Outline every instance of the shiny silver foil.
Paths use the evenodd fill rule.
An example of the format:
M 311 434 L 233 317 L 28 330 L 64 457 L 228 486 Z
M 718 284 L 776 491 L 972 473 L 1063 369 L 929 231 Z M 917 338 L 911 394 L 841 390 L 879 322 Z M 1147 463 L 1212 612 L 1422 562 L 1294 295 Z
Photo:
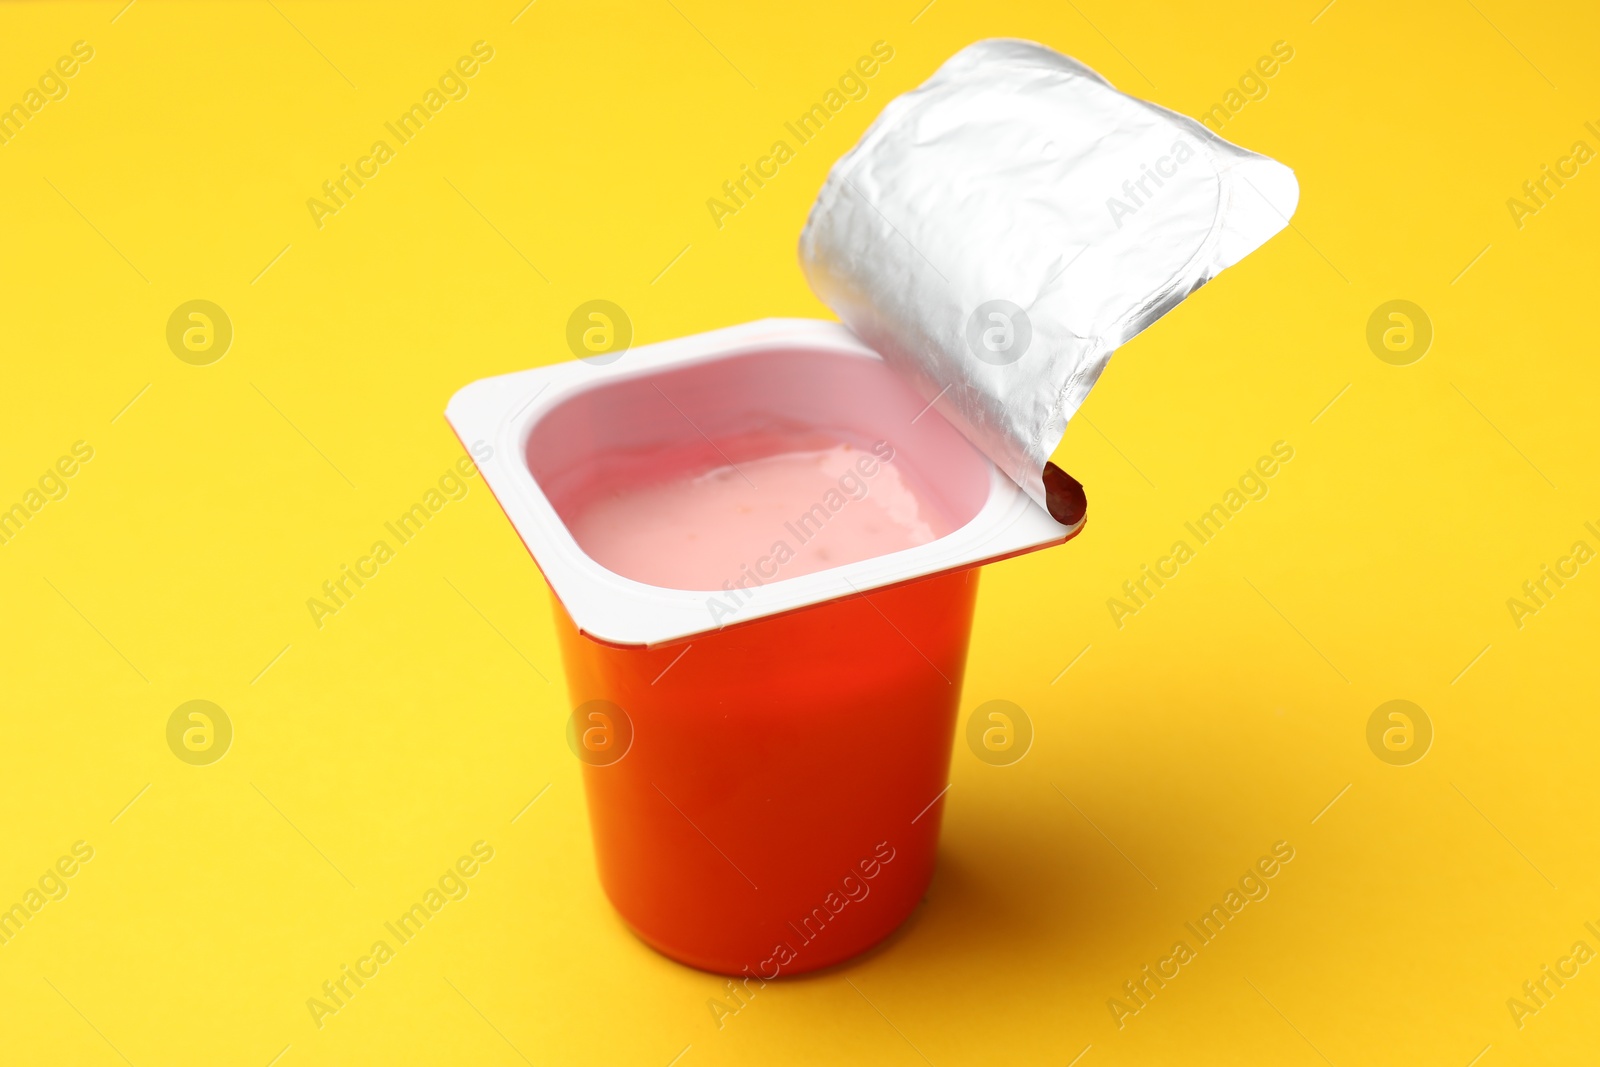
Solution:
M 891 101 L 853 149 L 835 164 L 820 192 L 800 240 L 800 260 L 812 288 L 855 333 L 880 353 L 1039 504 L 1045 507 L 1044 466 L 1114 350 L 1285 226 L 1298 201 L 1298 184 L 1288 167 L 1229 143 L 1189 118 L 1121 93 L 1088 67 L 1036 43 L 1000 39 L 977 42 L 954 55 L 922 86 Z

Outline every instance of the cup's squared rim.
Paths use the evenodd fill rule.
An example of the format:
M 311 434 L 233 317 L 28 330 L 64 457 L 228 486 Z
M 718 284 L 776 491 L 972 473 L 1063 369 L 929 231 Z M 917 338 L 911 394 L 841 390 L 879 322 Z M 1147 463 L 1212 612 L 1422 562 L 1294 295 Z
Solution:
M 597 641 L 620 647 L 653 647 L 952 570 L 966 568 L 1065 542 L 1082 526 L 1062 526 L 980 452 L 989 477 L 988 496 L 978 513 L 960 529 L 923 545 L 742 590 L 736 612 L 721 620 L 709 602 L 721 593 L 662 588 L 623 577 L 597 563 L 581 549 L 530 470 L 525 456 L 529 437 L 542 417 L 579 393 L 634 377 L 649 377 L 671 369 L 777 349 L 804 348 L 881 361 L 881 357 L 841 324 L 824 320 L 771 318 L 629 349 L 626 358 L 603 365 L 577 360 L 481 379 L 461 388 L 446 405 L 446 418 L 463 444 L 489 443 L 493 453 L 477 467 L 555 595 L 581 633 Z

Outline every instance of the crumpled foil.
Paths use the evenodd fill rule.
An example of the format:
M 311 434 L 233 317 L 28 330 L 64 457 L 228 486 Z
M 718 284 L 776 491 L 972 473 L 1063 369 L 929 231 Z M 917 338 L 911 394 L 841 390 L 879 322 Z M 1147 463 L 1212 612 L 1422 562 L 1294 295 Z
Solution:
M 1043 507 L 1047 505 L 1042 470 L 1114 350 L 1287 225 L 1298 201 L 1298 185 L 1290 168 L 1225 141 L 1192 119 L 1119 92 L 1091 69 L 1035 42 L 996 39 L 977 42 L 954 55 L 924 85 L 891 101 L 856 146 L 831 168 L 799 240 L 802 268 L 818 296 Z

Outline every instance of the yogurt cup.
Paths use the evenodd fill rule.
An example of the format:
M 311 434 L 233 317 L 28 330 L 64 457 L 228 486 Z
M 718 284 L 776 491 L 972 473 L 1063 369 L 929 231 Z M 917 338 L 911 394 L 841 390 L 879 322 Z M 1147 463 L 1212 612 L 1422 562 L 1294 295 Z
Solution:
M 621 916 L 644 941 L 676 960 L 714 972 L 771 979 L 838 963 L 886 937 L 912 912 L 932 875 L 977 584 L 977 566 L 1069 540 L 1084 526 L 1083 507 L 1064 525 L 1032 499 L 851 332 L 834 322 L 770 319 L 634 349 L 613 363 L 569 362 L 473 382 L 451 398 L 446 415 L 461 440 L 493 445 L 481 473 L 552 589 L 572 714 L 566 728 L 583 773 L 601 883 Z M 779 424 L 861 447 L 887 442 L 897 468 L 949 521 L 950 533 L 910 548 L 790 577 L 763 565 L 733 567 L 721 588 L 670 589 L 637 581 L 597 564 L 571 529 L 580 501 L 605 478 L 650 456 L 703 449 L 707 470 L 730 458 L 722 446 Z
M 991 40 L 964 47 L 921 87 L 893 100 L 828 175 L 800 238 L 800 263 L 815 292 L 847 324 L 771 319 L 611 355 L 478 381 L 453 397 L 446 415 L 463 441 L 494 444 L 482 473 L 553 590 L 572 706 L 569 741 L 582 761 L 601 882 L 624 919 L 652 946 L 695 967 L 767 980 L 840 962 L 888 935 L 915 907 L 932 874 L 979 565 L 1068 540 L 1084 525 L 1083 488 L 1048 459 L 1115 350 L 1287 225 L 1300 191 L 1289 167 L 1226 142 L 1193 120 L 1124 94 L 1084 65 L 1031 41 Z M 828 463 L 861 449 L 860 481 L 879 460 L 896 466 L 878 501 L 887 522 L 914 511 L 919 520 L 895 532 L 856 510 L 836 529 L 839 564 L 791 567 L 778 529 L 771 553 L 730 563 L 721 582 L 681 521 L 690 497 L 723 505 L 722 548 L 755 527 L 764 506 L 732 480 L 741 458 L 760 459 L 760 437 L 798 435 L 823 442 Z M 707 472 L 656 513 L 662 553 L 675 543 L 689 566 L 659 567 L 646 509 L 623 503 L 621 482 L 668 461 Z M 820 529 L 848 505 L 845 481 L 816 505 L 795 501 Z M 793 450 L 770 456 L 788 486 L 806 484 L 807 466 Z M 614 491 L 598 527 L 591 502 Z

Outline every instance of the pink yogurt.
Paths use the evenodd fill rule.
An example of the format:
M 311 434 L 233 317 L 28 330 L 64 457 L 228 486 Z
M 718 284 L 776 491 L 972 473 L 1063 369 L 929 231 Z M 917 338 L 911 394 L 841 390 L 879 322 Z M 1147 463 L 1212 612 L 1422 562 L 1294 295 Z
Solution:
M 573 537 L 593 560 L 619 575 L 659 587 L 693 590 L 719 590 L 754 573 L 762 583 L 799 576 L 933 542 L 957 526 L 943 510 L 915 489 L 913 483 L 893 461 L 895 448 L 885 440 L 866 450 L 846 442 L 761 455 L 774 441 L 750 439 L 726 442 L 729 453 L 754 456 L 699 473 L 687 472 L 631 485 L 592 500 L 569 520 Z

